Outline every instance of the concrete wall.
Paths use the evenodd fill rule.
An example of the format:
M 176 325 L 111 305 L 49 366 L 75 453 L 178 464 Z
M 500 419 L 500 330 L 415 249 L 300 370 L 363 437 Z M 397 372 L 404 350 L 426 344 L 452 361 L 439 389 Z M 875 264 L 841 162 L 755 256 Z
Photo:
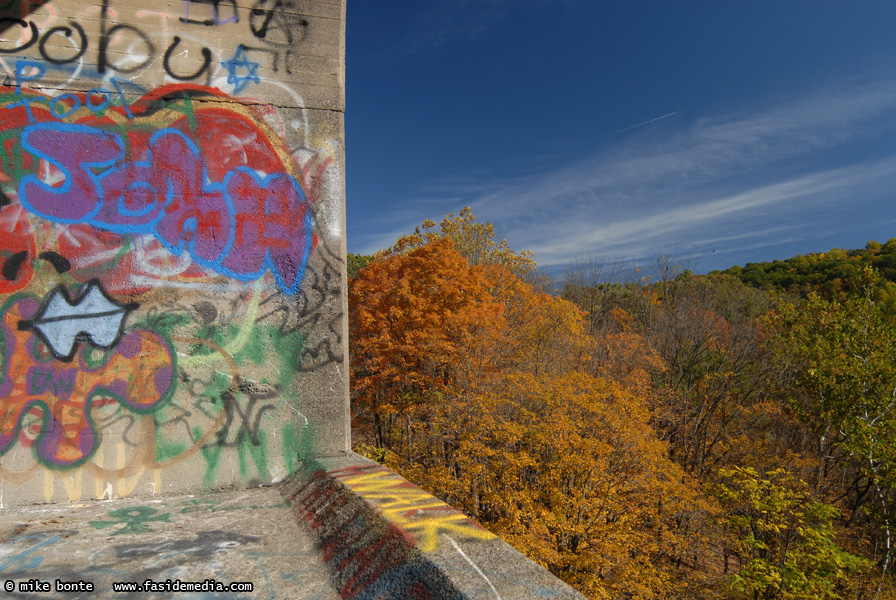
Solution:
M 523 599 L 584 600 L 583 596 L 461 513 L 382 466 L 356 455 L 306 461 L 303 470 L 280 485 L 280 490 L 300 523 L 305 526 L 318 547 L 321 559 L 329 572 L 332 585 L 343 600 L 408 600 Z
M 329 455 L 347 452 L 349 441 L 344 284 L 343 108 L 344 104 L 344 0 L 174 0 L 166 3 L 129 0 L 26 2 L 9 0 L 0 7 L 0 299 L 0 505 L 131 496 L 276 482 L 295 470 L 301 452 Z

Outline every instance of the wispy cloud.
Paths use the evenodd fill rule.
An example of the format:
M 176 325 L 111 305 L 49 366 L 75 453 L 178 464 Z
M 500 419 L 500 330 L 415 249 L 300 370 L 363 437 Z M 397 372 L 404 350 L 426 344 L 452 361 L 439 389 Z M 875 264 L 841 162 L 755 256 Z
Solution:
M 854 193 L 859 189 L 892 189 L 896 178 L 896 157 L 867 164 L 815 173 L 721 197 L 710 196 L 702 201 L 690 202 L 680 194 L 652 207 L 647 212 L 635 211 L 608 221 L 593 221 L 589 223 L 554 223 L 566 232 L 552 240 L 541 239 L 535 251 L 547 264 L 564 261 L 587 248 L 598 250 L 604 254 L 646 257 L 673 246 L 685 250 L 698 250 L 732 240 L 765 236 L 795 227 L 768 226 L 775 223 L 775 217 L 791 217 L 802 212 L 803 225 L 812 218 L 805 211 L 811 206 L 837 201 L 845 193 Z M 738 226 L 747 226 L 751 231 L 719 236 L 713 234 L 725 230 L 738 230 Z
M 586 253 L 647 257 L 664 250 L 707 252 L 722 238 L 744 240 L 753 246 L 782 228 L 811 220 L 811 209 L 852 198 L 873 199 L 896 188 L 896 157 L 863 157 L 861 149 L 875 138 L 896 128 L 896 81 L 822 90 L 810 96 L 789 99 L 763 109 L 696 119 L 658 137 L 643 126 L 633 139 L 614 141 L 602 151 L 566 167 L 510 181 L 470 181 L 457 184 L 452 193 L 444 188 L 442 197 L 473 205 L 478 216 L 501 225 L 515 246 L 533 250 L 542 264 L 557 264 Z M 825 168 L 837 156 L 837 165 L 851 164 L 834 169 Z M 853 153 L 845 161 L 840 154 Z
M 892 150 L 869 152 L 879 138 L 888 139 L 896 129 L 896 80 L 883 82 L 832 86 L 807 95 L 779 100 L 764 107 L 686 119 L 680 113 L 657 128 L 645 122 L 628 134 L 609 138 L 600 151 L 566 166 L 510 178 L 462 174 L 432 182 L 415 197 L 406 199 L 402 210 L 360 242 L 369 251 L 388 246 L 426 218 L 435 219 L 470 204 L 480 220 L 492 221 L 514 247 L 533 250 L 540 265 L 566 264 L 578 256 L 595 254 L 634 260 L 650 259 L 661 253 L 692 256 L 726 253 L 821 237 L 832 232 L 821 220 L 840 210 L 845 217 L 834 221 L 844 230 L 857 227 L 848 211 L 877 210 L 872 218 L 881 223 L 881 214 L 890 215 L 896 181 L 896 156 Z

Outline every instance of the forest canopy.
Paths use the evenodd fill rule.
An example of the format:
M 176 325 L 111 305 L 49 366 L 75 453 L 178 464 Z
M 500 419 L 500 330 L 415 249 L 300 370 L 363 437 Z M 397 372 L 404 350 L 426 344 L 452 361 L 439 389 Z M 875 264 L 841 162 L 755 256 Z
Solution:
M 548 293 L 537 273 L 532 253 L 512 250 L 490 224 L 477 222 L 469 208 L 438 223 L 427 222 L 376 256 L 349 256 L 349 317 L 353 435 L 357 451 L 383 463 L 470 516 L 591 598 L 713 598 L 726 599 L 895 598 L 892 545 L 896 518 L 896 309 L 896 239 L 857 251 L 841 250 L 695 275 L 663 259 L 642 279 L 626 281 L 592 261 L 569 269 L 557 295 Z

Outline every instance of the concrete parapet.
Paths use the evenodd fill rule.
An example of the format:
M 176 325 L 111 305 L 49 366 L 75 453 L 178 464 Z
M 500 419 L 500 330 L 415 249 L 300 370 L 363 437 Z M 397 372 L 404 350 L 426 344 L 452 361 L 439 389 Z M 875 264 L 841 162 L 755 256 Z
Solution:
M 329 571 L 334 586 L 343 598 L 360 600 L 387 599 L 531 599 L 538 598 L 579 599 L 583 596 L 461 513 L 384 467 L 357 455 L 308 462 L 304 470 L 283 484 L 281 490 L 300 522 L 307 526 Z

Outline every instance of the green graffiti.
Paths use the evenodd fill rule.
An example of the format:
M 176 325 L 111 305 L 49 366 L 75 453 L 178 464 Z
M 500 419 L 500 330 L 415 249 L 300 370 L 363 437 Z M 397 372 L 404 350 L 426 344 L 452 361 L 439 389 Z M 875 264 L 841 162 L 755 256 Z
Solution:
M 265 327 L 254 327 L 246 344 L 235 354 L 234 358 L 238 364 L 244 364 L 248 361 L 257 364 L 263 364 L 268 356 L 268 345 L 265 340 L 270 340 L 274 330 L 273 328 Z M 277 350 L 279 346 L 287 346 L 290 344 L 273 344 L 274 349 Z
M 281 429 L 282 447 L 285 464 L 288 474 L 292 474 L 296 472 L 298 466 L 297 462 L 299 457 L 301 438 L 296 425 L 286 425 Z
M 189 95 L 185 94 L 184 95 L 181 102 L 169 104 L 169 108 L 175 111 L 183 113 L 187 118 L 191 132 L 195 132 L 197 128 L 198 124 L 195 114 L 192 99 Z
M 258 474 L 263 479 L 267 479 L 269 472 L 268 472 L 266 448 L 267 444 L 265 432 L 263 430 L 258 432 L 257 436 L 260 443 L 257 445 L 253 444 L 249 436 L 243 436 L 240 440 L 237 448 L 240 467 L 240 473 L 244 480 L 249 480 L 249 472 L 248 460 L 251 455 Z
M 194 315 L 189 312 L 156 312 L 145 317 L 142 325 L 166 337 L 181 338 L 179 384 L 190 396 L 182 394 L 155 414 L 156 463 L 165 463 L 197 450 L 206 466 L 201 485 L 207 489 L 215 486 L 223 456 L 236 461 L 240 479 L 247 482 L 257 477 L 265 481 L 284 468 L 289 475 L 301 468 L 300 463 L 310 452 L 309 427 L 300 422 L 282 426 L 263 414 L 271 409 L 270 404 L 284 408 L 281 390 L 290 390 L 305 339 L 300 333 L 283 334 L 276 326 L 255 324 L 262 293 L 256 290 L 242 324 L 224 325 L 210 318 L 195 330 Z M 227 366 L 226 360 L 237 366 L 259 365 L 278 370 L 268 378 L 261 376 L 259 381 L 245 380 Z M 276 444 L 277 433 L 282 439 Z
M 185 313 L 157 313 L 147 316 L 141 323 L 147 328 L 167 337 L 174 335 L 176 330 L 187 325 L 191 322 L 191 318 L 189 314 Z
M 117 525 L 122 525 L 124 526 L 111 535 L 133 534 L 146 533 L 153 531 L 145 524 L 149 522 L 170 522 L 170 513 L 158 514 L 158 510 L 150 507 L 135 507 L 115 510 L 107 514 L 116 521 L 89 521 L 89 524 L 98 529 L 102 529 Z
M 185 443 L 177 442 L 169 442 L 160 438 L 160 429 L 156 428 L 156 461 L 160 463 L 179 456 L 189 448 Z
M 282 446 L 284 459 L 288 473 L 292 474 L 298 471 L 304 463 L 314 456 L 312 428 L 310 424 L 306 424 L 302 427 L 291 424 L 286 424 L 282 429 Z
M 281 389 L 285 389 L 290 383 L 291 377 L 294 373 L 296 368 L 300 363 L 300 356 L 305 340 L 305 336 L 296 334 L 294 342 L 290 344 L 282 343 L 275 344 L 275 348 L 280 359 L 279 371 L 280 377 L 279 381 Z
M 200 448 L 200 451 L 206 463 L 206 472 L 203 479 L 203 486 L 207 488 L 211 488 L 214 482 L 215 477 L 215 473 L 218 467 L 222 447 L 217 445 L 207 445 Z M 201 437 L 201 431 L 197 426 L 194 430 L 194 435 L 197 439 Z

